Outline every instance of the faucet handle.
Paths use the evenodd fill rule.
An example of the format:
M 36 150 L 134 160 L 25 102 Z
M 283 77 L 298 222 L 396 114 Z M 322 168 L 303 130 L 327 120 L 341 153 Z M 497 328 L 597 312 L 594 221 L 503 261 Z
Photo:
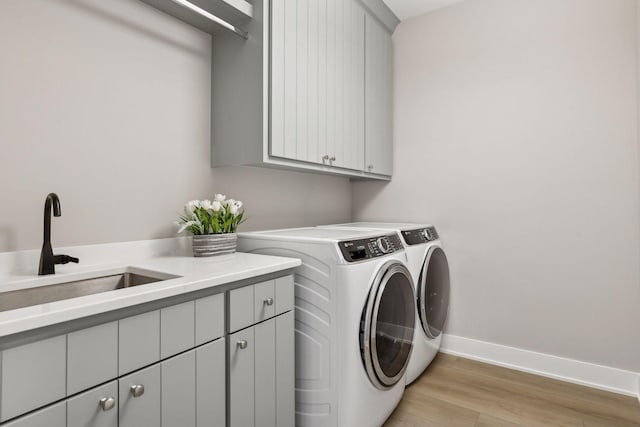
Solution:
M 66 264 L 70 262 L 75 263 L 79 263 L 79 259 L 68 255 L 54 255 L 54 263 L 57 264 Z

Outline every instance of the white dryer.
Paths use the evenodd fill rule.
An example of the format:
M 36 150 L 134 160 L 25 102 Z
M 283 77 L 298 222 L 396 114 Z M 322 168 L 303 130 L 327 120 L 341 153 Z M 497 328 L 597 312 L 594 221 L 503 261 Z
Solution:
M 414 347 L 407 371 L 406 377 L 408 385 L 419 377 L 431 362 L 437 353 L 441 345 L 442 333 L 448 314 L 450 289 L 450 280 L 448 262 L 438 234 L 435 228 L 429 224 L 416 224 L 373 222 L 358 222 L 325 226 L 322 228 L 330 228 L 363 229 L 375 231 L 393 231 L 402 237 L 405 247 L 408 266 L 416 287 L 416 332 L 414 338 Z
M 414 287 L 401 240 L 396 233 L 340 229 L 325 229 L 314 227 L 238 234 L 238 247 L 239 251 L 300 258 L 303 264 L 295 269 L 296 413 L 296 426 L 349 427 L 381 426 L 399 403 L 405 388 L 405 374 L 411 354 L 415 322 Z

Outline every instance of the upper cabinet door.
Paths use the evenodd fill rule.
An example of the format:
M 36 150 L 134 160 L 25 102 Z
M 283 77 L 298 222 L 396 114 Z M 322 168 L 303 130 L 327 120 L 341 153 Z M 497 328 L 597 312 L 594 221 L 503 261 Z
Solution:
M 366 21 L 366 91 L 365 95 L 366 103 L 365 109 L 366 113 L 366 161 L 365 170 L 372 173 L 392 176 L 393 166 L 393 67 L 393 48 L 391 35 L 386 28 L 374 18 L 367 14 Z
M 357 1 L 329 0 L 336 11 L 336 24 L 335 43 L 333 52 L 336 61 L 335 78 L 335 84 L 330 89 L 335 95 L 332 103 L 329 107 L 334 131 L 328 138 L 328 148 L 331 165 L 351 169 L 360 170 L 364 169 L 365 139 L 364 129 L 365 125 L 365 11 Z
M 365 12 L 355 0 L 273 0 L 272 6 L 271 59 L 271 124 L 270 155 L 282 158 L 359 170 L 364 167 L 364 32 Z

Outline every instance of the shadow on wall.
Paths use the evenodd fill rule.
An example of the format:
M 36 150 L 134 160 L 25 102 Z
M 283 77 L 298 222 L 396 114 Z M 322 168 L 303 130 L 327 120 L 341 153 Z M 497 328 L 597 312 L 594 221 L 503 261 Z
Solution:
M 0 225 L 0 253 L 5 252 L 14 251 L 16 247 L 16 239 L 15 232 L 9 226 L 5 225 Z
M 80 11 L 84 13 L 116 25 L 122 29 L 153 39 L 191 53 L 196 56 L 207 59 L 211 53 L 205 52 L 200 49 L 194 49 L 193 45 L 183 43 L 170 37 L 165 33 L 161 33 L 153 28 L 146 22 L 135 20 L 130 16 L 126 16 L 122 14 L 114 13 L 117 8 L 113 7 L 112 1 L 108 2 L 103 2 L 91 0 L 53 0 L 62 5 Z M 163 14 L 150 6 L 140 2 L 140 6 L 146 8 L 156 11 L 159 14 Z M 175 21 L 175 18 L 167 16 L 166 18 Z
M 380 198 L 389 187 L 391 187 L 391 182 L 385 181 L 355 181 L 352 186 L 353 195 L 352 204 L 352 219 L 355 221 L 375 221 L 398 222 L 411 222 L 406 218 L 402 217 L 403 213 L 408 211 L 399 205 L 397 212 L 397 218 L 389 218 L 388 213 L 371 208 Z M 366 216 L 359 216 L 357 212 L 367 212 Z M 377 214 L 371 214 L 371 212 L 377 212 Z

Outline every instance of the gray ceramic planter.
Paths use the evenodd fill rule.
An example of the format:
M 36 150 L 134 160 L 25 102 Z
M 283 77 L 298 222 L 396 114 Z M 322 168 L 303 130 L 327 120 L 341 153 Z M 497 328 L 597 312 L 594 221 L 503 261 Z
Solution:
M 192 245 L 194 257 L 206 257 L 224 254 L 234 253 L 236 251 L 237 243 L 237 233 L 229 233 L 225 234 L 193 235 L 192 237 Z

